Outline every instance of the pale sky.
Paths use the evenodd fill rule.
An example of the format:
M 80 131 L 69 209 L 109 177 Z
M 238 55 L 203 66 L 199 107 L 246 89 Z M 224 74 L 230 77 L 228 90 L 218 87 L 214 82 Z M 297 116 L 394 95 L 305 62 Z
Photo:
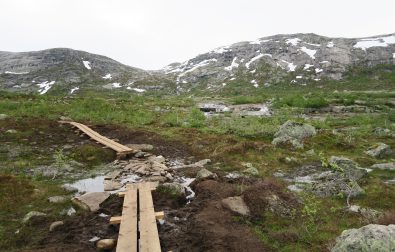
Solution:
M 395 33 L 395 0 L 389 0 L 274 0 L 270 1 L 256 0 L 138 0 L 0 0 L 0 51 L 29 51 L 60 47 L 67 47 L 107 56 L 128 65 L 145 69 L 158 69 L 173 62 L 181 62 L 217 47 L 234 43 L 277 34 L 304 33 L 311 32 L 326 36 L 343 37 L 361 37 L 392 33 Z

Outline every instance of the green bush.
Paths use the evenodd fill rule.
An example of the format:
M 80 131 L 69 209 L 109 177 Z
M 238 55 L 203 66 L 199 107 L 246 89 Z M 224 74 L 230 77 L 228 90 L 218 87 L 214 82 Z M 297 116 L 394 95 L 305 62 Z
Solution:
M 203 113 L 198 109 L 197 108 L 193 108 L 190 113 L 188 117 L 188 124 L 190 127 L 197 128 L 203 127 L 205 124 L 206 117 L 205 117 L 204 113 Z

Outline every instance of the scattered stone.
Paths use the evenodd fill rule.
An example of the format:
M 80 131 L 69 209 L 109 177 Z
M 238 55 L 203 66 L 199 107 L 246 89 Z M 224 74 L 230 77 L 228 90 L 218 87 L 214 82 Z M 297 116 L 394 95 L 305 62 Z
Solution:
M 254 167 L 249 167 L 251 168 L 248 168 L 242 171 L 242 173 L 247 174 L 254 176 L 260 175 L 259 174 L 259 173 L 258 169 Z
M 154 146 L 149 144 L 126 144 L 126 146 L 130 148 L 135 150 L 146 151 L 152 151 L 154 148 Z
M 201 179 L 212 178 L 216 175 L 215 174 L 204 168 L 202 169 L 197 172 L 196 179 Z
M 73 121 L 70 117 L 62 116 L 61 116 L 58 118 L 62 121 Z
M 161 155 L 159 156 L 151 156 L 147 159 L 150 161 L 162 164 L 163 163 L 167 160 L 162 156 Z
M 119 182 L 112 180 L 104 180 L 104 191 L 111 191 L 118 190 L 118 189 L 122 188 L 123 185 Z
M 65 144 L 67 145 L 64 145 L 62 149 L 65 150 L 69 150 L 73 148 L 73 146 L 69 144 Z
M 177 169 L 184 168 L 194 168 L 203 167 L 207 164 L 211 162 L 211 160 L 209 159 L 203 159 L 205 160 L 201 160 L 195 163 L 187 165 L 176 166 L 175 168 Z
M 362 227 L 358 229 L 351 229 L 343 231 L 341 235 L 336 239 L 336 243 L 331 252 L 349 252 L 372 251 L 395 251 L 395 225 L 385 225 L 369 224 L 369 225 Z
M 146 152 L 139 151 L 141 152 L 137 152 L 135 155 L 136 158 L 141 158 L 145 157 L 146 153 Z
M 248 207 L 244 201 L 242 197 L 238 196 L 236 197 L 230 197 L 222 200 L 222 205 L 226 208 L 236 213 L 241 215 L 246 216 L 250 215 L 250 211 Z
M 61 215 L 65 215 L 72 216 L 75 214 L 76 214 L 76 210 L 72 207 L 70 207 L 70 208 L 62 210 Z
M 371 168 L 376 169 L 384 170 L 395 171 L 395 163 L 394 163 L 390 162 L 392 163 L 387 163 L 375 164 L 371 166 Z
M 109 173 L 105 176 L 104 180 L 113 180 L 117 178 L 121 175 L 122 171 L 120 170 L 117 170 L 113 171 Z
M 272 143 L 276 146 L 280 145 L 281 144 L 290 143 L 294 148 L 299 149 L 303 148 L 303 142 L 305 139 L 313 136 L 316 135 L 316 131 L 314 127 L 308 124 L 296 123 L 297 122 L 288 121 L 283 124 L 275 134 Z
M 329 165 L 336 171 L 343 172 L 346 178 L 347 178 L 352 181 L 354 181 L 358 180 L 367 174 L 367 170 L 361 167 L 355 162 L 350 159 L 344 157 L 332 156 L 329 160 Z
M 58 228 L 64 225 L 64 222 L 62 221 L 56 221 L 52 223 L 51 224 L 49 228 L 50 233 L 51 232 L 56 230 Z
M 63 203 L 67 201 L 69 199 L 65 196 L 51 196 L 53 197 L 49 197 L 48 200 L 51 203 Z
M 8 118 L 9 116 L 5 114 L 0 114 L 0 120 L 3 120 Z
M 365 152 L 366 154 L 375 158 L 379 158 L 380 159 L 388 157 L 393 155 L 394 153 L 390 146 L 386 144 L 382 143 L 379 143 L 374 146 L 373 146 L 368 150 Z
M 72 201 L 77 205 L 83 209 L 93 212 L 97 211 L 100 207 L 99 205 L 103 202 L 110 196 L 110 192 L 92 192 L 73 198 Z
M 38 217 L 45 217 L 46 215 L 46 214 L 41 212 L 35 211 L 31 211 L 25 215 L 22 221 L 22 223 L 26 223 L 33 219 L 33 218 Z
M 17 133 L 17 131 L 13 129 L 10 129 L 5 132 L 7 133 L 13 134 Z
M 152 176 L 148 178 L 150 182 L 151 181 L 154 182 L 158 182 L 162 183 L 166 181 L 168 179 L 165 177 L 160 175 L 158 176 Z
M 103 250 L 110 250 L 114 248 L 116 244 L 116 243 L 115 239 L 101 239 L 103 240 L 99 240 L 96 245 L 97 248 Z
M 88 241 L 91 242 L 95 242 L 101 239 L 100 238 L 100 237 L 95 236 L 93 237 Z

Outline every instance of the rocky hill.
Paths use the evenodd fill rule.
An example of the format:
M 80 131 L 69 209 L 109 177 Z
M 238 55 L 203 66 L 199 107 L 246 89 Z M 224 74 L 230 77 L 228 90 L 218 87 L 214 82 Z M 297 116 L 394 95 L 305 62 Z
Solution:
M 70 49 L 62 48 L 58 48 L 40 51 L 28 52 L 0 52 L 0 88 L 11 91 L 38 92 L 42 94 L 49 92 L 59 91 L 70 94 L 76 92 L 82 88 L 105 89 L 127 89 L 136 92 L 143 92 L 145 89 L 138 88 L 139 83 L 143 82 L 145 88 L 150 88 L 148 84 L 152 82 L 157 83 L 167 78 L 161 78 L 159 73 L 154 74 L 144 70 L 124 65 L 107 57 Z
M 257 39 L 256 41 L 242 42 L 218 48 L 181 63 L 174 63 L 162 69 L 166 74 L 172 76 L 176 82 L 179 90 L 188 90 L 198 83 L 205 82 L 208 89 L 214 89 L 223 86 L 229 85 L 242 79 L 247 80 L 254 87 L 266 86 L 286 81 L 293 83 L 305 84 L 307 82 L 319 81 L 324 78 L 341 79 L 344 73 L 352 66 L 370 66 L 380 64 L 395 64 L 395 34 L 356 39 L 336 38 L 325 37 L 314 34 L 294 34 L 292 35 L 278 35 Z
M 241 42 L 218 48 L 181 63 L 173 63 L 157 71 L 147 71 L 122 64 L 107 57 L 69 49 L 59 48 L 33 52 L 0 52 L 0 90 L 47 93 L 54 93 L 58 92 L 71 94 L 84 89 L 105 90 L 118 90 L 141 93 L 151 90 L 159 90 L 166 93 L 178 93 L 198 90 L 210 92 L 219 91 L 223 88 L 234 85 L 251 88 L 257 88 L 284 83 L 288 83 L 304 85 L 331 79 L 339 80 L 350 67 L 358 66 L 367 67 L 379 64 L 395 64 L 395 34 L 356 39 L 336 38 L 325 37 L 314 34 L 293 34 L 291 35 L 277 35 L 258 39 L 254 41 Z

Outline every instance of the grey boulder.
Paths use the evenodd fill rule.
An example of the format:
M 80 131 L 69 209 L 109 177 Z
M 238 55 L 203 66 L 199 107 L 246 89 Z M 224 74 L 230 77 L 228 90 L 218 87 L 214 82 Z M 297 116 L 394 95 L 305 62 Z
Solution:
M 299 149 L 303 148 L 304 146 L 303 144 L 304 140 L 313 136 L 316 135 L 316 131 L 314 127 L 308 124 L 304 124 L 291 121 L 288 121 L 283 124 L 275 134 L 272 143 L 276 146 L 283 144 L 287 144 L 287 143 L 291 144 L 294 148 Z

